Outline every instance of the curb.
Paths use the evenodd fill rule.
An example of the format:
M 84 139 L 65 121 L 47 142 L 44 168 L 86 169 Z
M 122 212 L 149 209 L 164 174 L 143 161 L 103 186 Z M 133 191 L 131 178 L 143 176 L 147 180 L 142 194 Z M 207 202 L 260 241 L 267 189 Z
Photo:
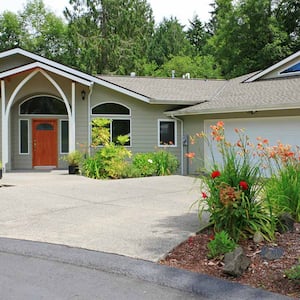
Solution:
M 191 272 L 170 267 L 151 262 L 119 255 L 66 246 L 61 245 L 5 238 L 0 238 L 0 252 L 41 259 L 79 266 L 80 267 L 89 268 L 142 280 L 156 284 L 176 289 L 201 296 L 207 299 L 239 300 L 244 299 L 254 299 L 277 300 L 292 299 L 287 297 L 277 294 L 220 279 L 210 276 Z

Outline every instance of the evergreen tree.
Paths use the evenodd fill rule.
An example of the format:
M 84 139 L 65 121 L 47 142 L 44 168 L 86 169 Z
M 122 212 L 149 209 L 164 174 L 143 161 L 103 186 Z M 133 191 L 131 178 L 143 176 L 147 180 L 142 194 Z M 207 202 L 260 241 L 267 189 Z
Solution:
M 192 46 L 187 38 L 186 34 L 183 29 L 184 27 L 179 22 L 176 18 L 171 17 L 170 19 L 163 18 L 163 20 L 156 29 L 153 37 L 148 56 L 150 61 L 154 61 L 159 67 L 169 60 L 174 56 L 189 56 L 192 52 Z

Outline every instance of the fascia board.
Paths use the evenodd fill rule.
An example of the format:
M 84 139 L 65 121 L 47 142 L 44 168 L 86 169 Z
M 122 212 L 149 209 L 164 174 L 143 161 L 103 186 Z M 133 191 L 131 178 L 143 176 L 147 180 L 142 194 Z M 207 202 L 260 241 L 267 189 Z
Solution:
M 262 71 L 255 75 L 244 81 L 246 83 L 252 82 L 275 70 L 276 69 L 300 56 L 300 51 L 297 52 L 290 56 L 277 63 L 270 67 Z
M 93 82 L 113 90 L 145 102 L 150 104 L 150 99 L 147 97 L 121 87 L 101 79 L 74 69 L 40 56 L 27 51 L 20 48 L 16 48 L 0 53 L 0 58 L 2 58 L 17 54 L 23 55 L 43 64 L 53 68 L 61 71 L 77 78 L 77 82 L 80 77 L 83 82 Z M 92 85 L 90 83 L 86 85 Z
M 183 112 L 179 110 L 177 111 L 169 111 L 164 113 L 165 115 L 170 116 L 183 116 L 196 115 L 213 114 L 228 113 L 249 112 L 267 111 L 278 110 L 296 109 L 300 109 L 300 102 L 298 105 L 294 104 L 286 105 L 282 106 L 280 103 L 280 105 L 260 106 L 259 107 L 253 106 L 249 107 L 245 107 L 242 109 L 234 107 L 230 107 L 222 109 L 204 109 L 200 111 L 188 112 Z
M 42 63 L 38 62 L 35 62 L 30 64 L 12 69 L 4 72 L 0 73 L 0 78 L 4 78 L 10 76 L 27 71 L 29 70 L 38 68 L 49 71 L 55 74 L 60 75 L 69 79 L 87 86 L 89 86 L 93 83 L 90 81 L 88 81 L 58 69 Z

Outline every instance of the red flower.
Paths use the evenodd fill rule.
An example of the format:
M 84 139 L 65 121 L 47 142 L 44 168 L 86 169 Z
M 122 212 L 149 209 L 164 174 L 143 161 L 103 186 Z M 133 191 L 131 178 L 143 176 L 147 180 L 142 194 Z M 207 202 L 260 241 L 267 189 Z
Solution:
M 244 181 L 240 181 L 239 186 L 240 186 L 242 190 L 247 190 L 249 188 L 248 183 Z
M 208 198 L 207 194 L 204 192 L 202 192 L 202 198 L 205 198 L 203 199 Z
M 211 174 L 211 178 L 215 179 L 215 178 L 220 176 L 221 175 L 220 171 L 216 170 L 217 171 L 213 171 Z
M 192 236 L 188 238 L 188 242 L 189 246 L 193 246 L 194 242 L 194 238 Z
M 215 237 L 213 233 L 209 235 L 209 240 L 211 241 L 215 239 Z

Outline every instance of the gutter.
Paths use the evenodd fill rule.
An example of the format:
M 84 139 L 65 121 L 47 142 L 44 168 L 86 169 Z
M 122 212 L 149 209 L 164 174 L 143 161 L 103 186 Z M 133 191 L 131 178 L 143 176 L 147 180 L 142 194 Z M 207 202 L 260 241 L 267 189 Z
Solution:
M 181 139 L 180 141 L 181 145 L 180 149 L 181 148 L 180 162 L 181 168 L 181 175 L 184 175 L 184 168 L 183 164 L 184 158 L 184 153 L 183 136 L 184 124 L 183 120 L 178 118 L 173 115 L 170 116 L 170 117 L 175 120 L 179 122 L 180 122 L 181 134 Z

